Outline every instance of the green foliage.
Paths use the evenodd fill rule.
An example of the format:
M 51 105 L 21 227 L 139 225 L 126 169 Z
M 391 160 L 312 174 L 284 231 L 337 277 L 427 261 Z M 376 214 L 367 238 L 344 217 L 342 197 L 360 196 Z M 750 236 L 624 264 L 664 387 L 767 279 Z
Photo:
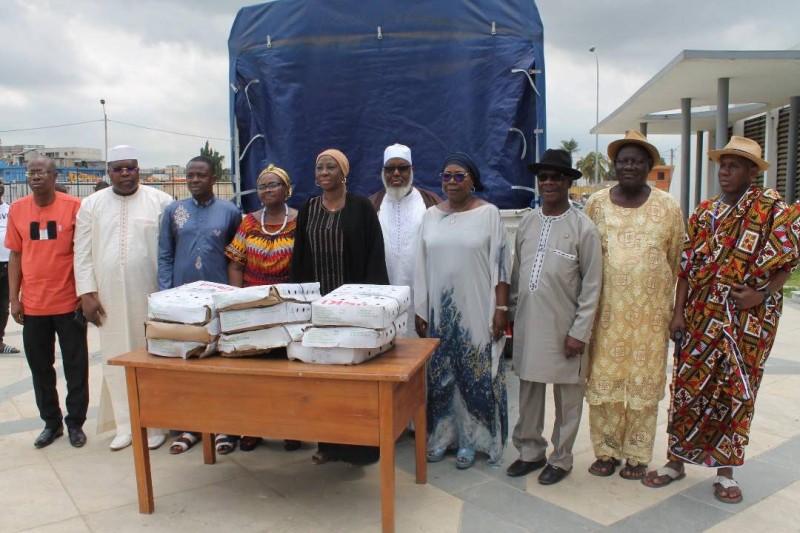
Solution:
M 610 163 L 606 156 L 601 153 L 589 152 L 576 163 L 576 168 L 581 171 L 584 177 L 589 180 L 593 180 L 595 173 L 595 161 L 597 161 L 599 179 L 602 181 L 609 179 Z
M 578 143 L 573 137 L 568 140 L 562 140 L 561 143 L 560 148 L 569 152 L 570 156 L 573 157 L 575 153 L 579 150 Z
M 223 162 L 225 157 L 220 154 L 217 150 L 211 148 L 207 140 L 205 144 L 200 150 L 200 155 L 210 158 L 214 163 L 214 172 L 218 179 L 223 178 Z

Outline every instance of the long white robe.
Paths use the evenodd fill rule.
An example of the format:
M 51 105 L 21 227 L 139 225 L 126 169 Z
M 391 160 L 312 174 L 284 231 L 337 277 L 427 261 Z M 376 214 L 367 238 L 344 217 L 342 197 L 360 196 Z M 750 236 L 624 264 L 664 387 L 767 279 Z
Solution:
M 158 290 L 157 277 L 158 237 L 161 217 L 164 210 L 173 200 L 168 194 L 149 186 L 140 185 L 132 196 L 119 196 L 109 187 L 84 199 L 77 215 L 74 243 L 74 262 L 77 291 L 79 295 L 96 292 L 107 316 L 99 329 L 103 366 L 103 380 L 97 430 L 100 433 L 116 428 L 118 433 L 130 433 L 130 421 L 124 368 L 105 364 L 109 358 L 133 350 L 145 347 L 144 325 L 147 311 L 147 295 Z
M 398 200 L 391 197 L 387 194 L 383 198 L 378 213 L 378 217 L 382 230 L 384 241 L 386 263 L 390 284 L 394 285 L 409 286 L 411 290 L 411 302 L 410 309 L 414 309 L 413 287 L 414 283 L 414 274 L 420 227 L 424 215 L 427 208 L 421 194 L 416 188 L 412 188 L 409 194 Z M 417 337 L 413 317 L 408 322 L 408 330 L 401 336 L 408 337 Z

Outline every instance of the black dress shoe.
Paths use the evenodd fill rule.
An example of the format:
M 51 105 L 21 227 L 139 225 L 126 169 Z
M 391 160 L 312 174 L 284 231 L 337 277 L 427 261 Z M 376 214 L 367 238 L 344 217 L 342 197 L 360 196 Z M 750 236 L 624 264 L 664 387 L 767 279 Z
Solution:
M 37 448 L 42 448 L 48 446 L 53 443 L 55 439 L 63 435 L 63 426 L 60 426 L 56 428 L 50 428 L 46 427 L 34 441 L 34 446 Z
M 68 436 L 70 444 L 74 447 L 78 448 L 83 446 L 86 442 L 87 438 L 83 430 L 79 427 L 68 427 Z
M 518 477 L 526 475 L 545 466 L 547 460 L 543 458 L 537 461 L 530 462 L 519 459 L 513 462 L 507 469 L 507 475 L 511 477 Z
M 554 465 L 548 464 L 539 476 L 538 480 L 541 485 L 551 485 L 559 482 L 569 474 L 571 470 L 566 470 Z

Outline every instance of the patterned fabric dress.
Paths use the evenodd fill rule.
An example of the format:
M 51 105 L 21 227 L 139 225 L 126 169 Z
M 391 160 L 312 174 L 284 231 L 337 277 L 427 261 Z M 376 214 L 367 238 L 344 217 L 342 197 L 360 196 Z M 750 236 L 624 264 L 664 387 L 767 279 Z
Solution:
M 490 332 L 495 306 L 495 288 L 499 282 L 510 283 L 510 250 L 498 209 L 491 205 L 484 205 L 466 212 L 448 213 L 434 207 L 428 209 L 423 219 L 415 273 L 415 309 L 418 316 L 427 317 L 429 335 L 442 340 L 429 363 L 427 376 L 428 390 L 427 416 L 428 428 L 428 448 L 467 448 L 488 454 L 491 462 L 501 462 L 508 431 L 507 397 L 504 362 L 502 355 L 504 339 L 493 343 Z
M 609 188 L 593 194 L 586 205 L 585 212 L 597 225 L 601 238 L 603 257 L 603 286 L 596 316 L 595 329 L 590 346 L 591 372 L 585 396 L 590 407 L 591 438 L 596 457 L 614 457 L 635 464 L 648 464 L 651 459 L 656 427 L 658 403 L 665 391 L 668 330 L 674 303 L 674 293 L 681 248 L 684 237 L 683 216 L 678 205 L 670 195 L 657 189 L 651 189 L 650 195 L 642 206 L 635 208 L 620 207 L 611 202 Z
M 797 268 L 800 242 L 800 206 L 787 206 L 775 191 L 752 185 L 735 206 L 725 205 L 718 197 L 703 201 L 690 218 L 682 259 L 680 275 L 688 280 L 689 292 L 684 312 L 688 333 L 674 368 L 668 438 L 669 460 L 677 460 L 710 467 L 738 466 L 744 462 L 744 448 L 748 442 L 755 402 L 767 358 L 773 344 L 782 307 L 781 291 L 770 296 L 761 304 L 746 310 L 736 310 L 728 294 L 732 284 L 742 284 L 758 289 L 766 286 L 775 272 Z
M 232 261 L 244 266 L 243 279 L 245 287 L 288 282 L 290 265 L 295 241 L 296 220 L 289 221 L 283 231 L 275 235 L 268 235 L 263 232 L 260 221 L 251 213 L 244 217 L 235 236 L 225 251 L 225 255 Z M 266 230 L 272 232 L 277 232 L 283 224 L 266 224 Z

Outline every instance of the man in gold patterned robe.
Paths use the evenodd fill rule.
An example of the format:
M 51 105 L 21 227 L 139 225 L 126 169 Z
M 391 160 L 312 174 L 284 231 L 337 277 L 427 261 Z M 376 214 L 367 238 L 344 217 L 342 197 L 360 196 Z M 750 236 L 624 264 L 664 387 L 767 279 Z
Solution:
M 591 474 L 610 477 L 622 461 L 627 462 L 619 475 L 626 479 L 640 479 L 645 476 L 652 454 L 659 400 L 664 396 L 669 322 L 672 316 L 674 290 L 684 234 L 683 216 L 677 203 L 670 195 L 647 185 L 648 173 L 660 158 L 657 149 L 639 132 L 629 130 L 624 138 L 611 143 L 608 148 L 609 158 L 613 161 L 618 182 L 615 186 L 596 192 L 587 202 L 585 211 L 597 225 L 600 232 L 603 254 L 603 286 L 590 349 L 591 369 L 586 395 L 589 406 L 591 440 L 597 460 L 589 468 Z

